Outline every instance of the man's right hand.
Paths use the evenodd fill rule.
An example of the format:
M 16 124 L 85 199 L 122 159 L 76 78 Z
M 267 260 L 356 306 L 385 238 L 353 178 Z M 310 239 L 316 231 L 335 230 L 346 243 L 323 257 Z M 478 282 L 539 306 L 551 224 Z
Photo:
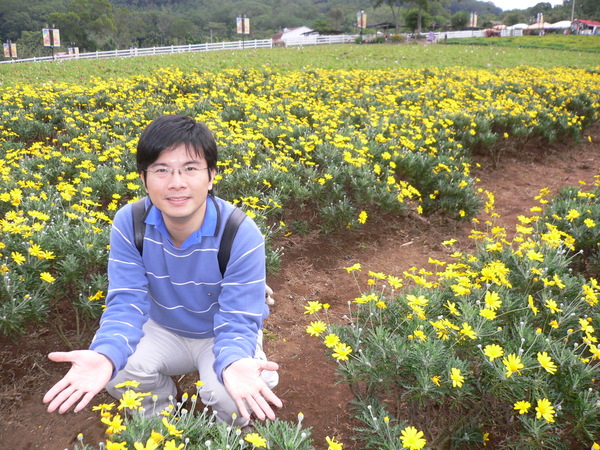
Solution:
M 52 412 L 58 409 L 59 413 L 64 413 L 77 403 L 74 412 L 79 412 L 91 401 L 93 397 L 103 389 L 110 379 L 113 371 L 113 364 L 106 356 L 91 350 L 80 350 L 68 352 L 53 352 L 48 355 L 49 359 L 56 362 L 70 362 L 72 366 L 66 375 L 47 392 L 43 399 L 43 403 L 50 403 L 47 411 Z

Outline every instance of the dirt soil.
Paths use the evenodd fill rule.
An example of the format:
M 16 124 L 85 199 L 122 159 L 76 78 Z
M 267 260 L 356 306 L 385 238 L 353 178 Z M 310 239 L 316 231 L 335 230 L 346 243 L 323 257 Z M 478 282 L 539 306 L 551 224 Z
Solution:
M 310 299 L 331 304 L 330 317 L 342 321 L 347 309 L 347 302 L 357 297 L 365 286 L 366 272 L 371 270 L 399 276 L 411 266 L 426 267 L 429 258 L 447 259 L 448 255 L 440 242 L 455 237 L 468 252 L 470 224 L 461 224 L 439 218 L 430 218 L 425 221 L 415 217 L 401 218 L 387 216 L 370 218 L 361 231 L 345 231 L 324 236 L 315 234 L 290 237 L 280 243 L 284 248 L 281 271 L 269 277 L 268 282 L 275 292 L 276 301 L 266 325 L 268 338 L 265 345 L 268 356 L 280 364 L 280 383 L 275 392 L 285 403 L 279 414 L 280 419 L 294 421 L 300 411 L 305 415 L 303 426 L 311 428 L 316 449 L 326 449 L 325 436 L 333 437 L 344 443 L 344 450 L 363 448 L 352 429 L 356 425 L 349 413 L 352 397 L 346 385 L 335 383 L 335 363 L 329 360 L 319 339 L 307 335 L 305 328 L 314 316 L 304 315 L 304 307 Z M 83 433 L 85 443 L 95 445 L 105 439 L 104 427 L 90 407 L 80 413 L 48 414 L 41 400 L 45 392 L 67 372 L 68 366 L 49 362 L 47 352 L 69 350 L 64 340 L 60 338 L 56 328 L 64 330 L 67 340 L 80 348 L 87 346 L 93 330 L 89 327 L 76 334 L 74 324 L 52 318 L 47 325 L 34 328 L 16 344 L 4 338 L 0 342 L 0 449 L 73 449 L 78 433 Z M 586 133 L 581 145 L 528 146 L 517 154 L 504 154 L 497 169 L 489 157 L 482 155 L 475 157 L 480 166 L 473 171 L 481 187 L 494 192 L 500 224 L 512 230 L 519 214 L 528 215 L 530 207 L 539 204 L 533 199 L 543 187 L 555 192 L 566 185 L 577 185 L 580 180 L 593 184 L 595 175 L 600 174 L 600 125 Z M 356 263 L 362 264 L 361 287 L 344 268 Z M 106 393 L 96 396 L 94 404 L 112 401 Z

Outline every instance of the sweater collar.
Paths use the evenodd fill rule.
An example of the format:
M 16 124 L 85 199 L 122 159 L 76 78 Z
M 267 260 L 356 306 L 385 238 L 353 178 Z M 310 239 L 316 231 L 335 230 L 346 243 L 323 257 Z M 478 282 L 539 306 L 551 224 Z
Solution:
M 215 236 L 220 216 L 215 200 L 212 196 L 208 196 L 206 203 L 206 210 L 204 219 L 201 227 L 190 235 L 182 245 L 180 248 L 184 249 L 192 245 L 200 243 L 203 236 Z M 145 220 L 145 224 L 154 226 L 159 232 L 171 242 L 172 242 L 163 219 L 161 211 L 153 205 L 152 206 Z

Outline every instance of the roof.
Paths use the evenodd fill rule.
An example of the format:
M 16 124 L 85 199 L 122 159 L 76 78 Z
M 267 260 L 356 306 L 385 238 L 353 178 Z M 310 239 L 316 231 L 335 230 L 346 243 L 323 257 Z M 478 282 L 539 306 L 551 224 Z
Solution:
M 593 26 L 600 26 L 600 22 L 598 21 L 586 20 L 576 19 L 575 22 L 578 22 L 586 25 Z
M 548 27 L 546 28 L 553 29 L 559 29 L 570 28 L 572 23 L 570 20 L 566 20 L 564 21 L 560 21 L 552 24 Z
M 524 23 L 520 23 L 507 27 L 509 30 L 518 29 L 524 29 L 528 27 L 528 24 Z
M 542 24 L 538 23 L 535 23 L 528 26 L 527 29 L 547 29 L 549 28 L 551 24 L 547 22 L 543 22 Z
M 371 24 L 367 24 L 366 28 L 376 28 L 389 29 L 396 28 L 396 25 L 390 22 L 381 22 L 379 23 Z
M 308 30 L 300 34 L 306 35 L 305 36 L 309 35 L 314 32 L 311 28 L 304 26 L 299 26 L 301 27 L 284 28 L 284 30 L 272 36 L 272 40 L 281 40 L 285 34 L 290 33 L 291 31 L 303 29 Z

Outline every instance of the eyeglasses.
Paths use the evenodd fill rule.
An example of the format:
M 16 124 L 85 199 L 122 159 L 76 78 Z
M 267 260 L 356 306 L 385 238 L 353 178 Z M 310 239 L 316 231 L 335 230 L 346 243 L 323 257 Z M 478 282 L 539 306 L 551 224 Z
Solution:
M 164 179 L 174 174 L 174 172 L 178 171 L 180 176 L 183 176 L 189 178 L 194 178 L 198 176 L 203 171 L 209 168 L 200 168 L 196 166 L 192 165 L 187 165 L 180 168 L 174 168 L 167 166 L 161 166 L 155 169 L 146 169 L 145 172 L 149 172 L 153 174 L 156 178 Z

